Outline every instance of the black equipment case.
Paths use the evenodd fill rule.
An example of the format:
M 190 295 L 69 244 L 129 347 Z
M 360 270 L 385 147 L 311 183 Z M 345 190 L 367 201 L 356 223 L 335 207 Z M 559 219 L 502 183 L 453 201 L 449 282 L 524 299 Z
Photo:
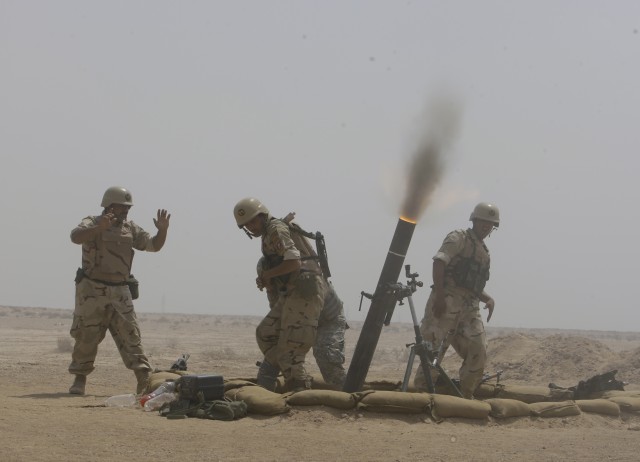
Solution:
M 179 378 L 177 382 L 177 387 L 179 394 L 179 400 L 200 401 L 198 393 L 202 392 L 205 401 L 224 400 L 224 383 L 222 375 L 184 375 Z

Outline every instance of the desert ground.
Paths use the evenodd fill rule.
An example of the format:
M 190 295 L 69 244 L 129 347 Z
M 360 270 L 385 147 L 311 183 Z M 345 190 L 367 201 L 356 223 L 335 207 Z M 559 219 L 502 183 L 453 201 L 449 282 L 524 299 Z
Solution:
M 322 406 L 294 407 L 288 413 L 275 416 L 252 415 L 230 422 L 198 419 L 170 420 L 139 408 L 116 408 L 104 406 L 105 398 L 134 391 L 135 375 L 124 367 L 110 336 L 101 344 L 94 373 L 90 374 L 85 397 L 67 394 L 72 378 L 67 371 L 72 343 L 68 333 L 72 317 L 72 310 L 44 308 L 0 307 L 0 378 L 2 386 L 0 421 L 0 461 L 147 461 L 170 460 L 201 461 L 446 461 L 583 461 L 587 460 L 636 461 L 640 459 L 640 413 L 623 413 L 619 418 L 583 412 L 580 416 L 557 418 L 528 417 L 479 420 L 449 418 L 438 424 L 424 414 L 387 414 L 356 410 L 345 411 Z M 598 373 L 618 369 L 616 378 L 627 382 L 626 390 L 640 390 L 640 332 L 532 330 L 489 327 L 489 372 L 503 370 L 502 383 L 514 384 L 571 386 Z M 253 336 L 259 317 L 140 313 L 139 317 L 145 348 L 155 368 L 167 369 L 183 353 L 189 353 L 188 369 L 196 373 L 219 373 L 225 378 L 256 377 L 255 361 L 261 359 Z M 408 354 L 406 344 L 413 340 L 412 325 L 392 322 L 382 333 L 367 380 L 402 381 Z M 347 335 L 347 366 L 360 333 L 361 323 L 352 323 Z M 459 362 L 453 353 L 445 359 L 445 368 L 455 377 Z M 307 368 L 316 376 L 318 371 L 311 357 Z

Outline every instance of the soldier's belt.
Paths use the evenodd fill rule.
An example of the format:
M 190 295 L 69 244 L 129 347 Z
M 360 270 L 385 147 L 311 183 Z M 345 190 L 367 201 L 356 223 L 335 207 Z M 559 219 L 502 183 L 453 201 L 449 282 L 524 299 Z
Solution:
M 322 274 L 322 273 L 315 270 L 303 269 L 302 267 L 300 270 L 299 268 L 299 273 L 309 274 L 314 275 L 321 276 Z
M 85 276 L 88 279 L 94 282 L 105 285 L 110 286 L 124 286 L 128 284 L 127 281 L 115 282 L 106 281 L 87 277 Z

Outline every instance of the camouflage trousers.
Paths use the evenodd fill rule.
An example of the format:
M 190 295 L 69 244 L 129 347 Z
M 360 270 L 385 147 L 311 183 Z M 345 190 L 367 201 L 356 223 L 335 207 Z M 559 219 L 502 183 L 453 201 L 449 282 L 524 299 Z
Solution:
M 269 313 L 260 323 L 256 329 L 256 340 L 267 362 L 281 371 L 287 384 L 294 382 L 310 384 L 310 377 L 305 370 L 305 356 L 315 343 L 318 325 L 318 319 L 323 306 L 324 284 L 319 276 L 308 273 L 301 273 L 298 278 L 298 282 L 295 287 L 285 292 L 280 292 Z
M 110 332 L 125 365 L 129 369 L 136 371 L 151 371 L 151 367 L 143 349 L 141 341 L 141 335 L 128 286 L 108 286 L 83 278 L 76 286 L 76 298 L 72 324 L 70 332 L 75 341 L 69 373 L 80 375 L 89 375 L 94 369 L 94 363 L 97 353 L 99 344 L 104 340 L 107 329 Z
M 345 358 L 345 332 L 347 325 L 343 310 L 341 308 L 341 312 L 337 317 L 330 321 L 321 320 L 318 327 L 316 340 L 312 351 L 323 378 L 326 383 L 341 388 L 344 383 L 346 374 L 344 366 Z
M 456 352 L 463 360 L 459 373 L 461 392 L 465 398 L 472 398 L 474 392 L 482 380 L 487 357 L 486 350 L 486 337 L 483 323 L 479 310 L 479 299 L 470 292 L 462 289 L 447 290 L 445 298 L 446 304 L 446 312 L 436 319 L 433 314 L 434 293 L 432 291 L 427 303 L 424 317 L 421 323 L 420 330 L 424 340 L 430 344 L 435 353 L 442 346 L 438 360 L 440 365 L 449 346 L 453 346 Z M 415 388 L 426 390 L 426 379 L 421 367 L 418 368 L 414 381 Z M 432 380 L 436 380 L 438 373 L 432 369 Z

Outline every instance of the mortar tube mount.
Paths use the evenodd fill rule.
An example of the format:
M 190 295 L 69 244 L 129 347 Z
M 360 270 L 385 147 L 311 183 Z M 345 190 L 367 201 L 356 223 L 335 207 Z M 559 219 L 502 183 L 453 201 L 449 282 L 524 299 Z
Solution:
M 375 292 L 371 298 L 371 304 L 362 328 L 347 374 L 343 388 L 344 392 L 353 392 L 361 390 L 370 366 L 383 326 L 389 324 L 396 304 L 398 300 L 392 286 L 397 283 L 416 224 L 405 219 L 399 218 L 387 256 L 381 272 Z

